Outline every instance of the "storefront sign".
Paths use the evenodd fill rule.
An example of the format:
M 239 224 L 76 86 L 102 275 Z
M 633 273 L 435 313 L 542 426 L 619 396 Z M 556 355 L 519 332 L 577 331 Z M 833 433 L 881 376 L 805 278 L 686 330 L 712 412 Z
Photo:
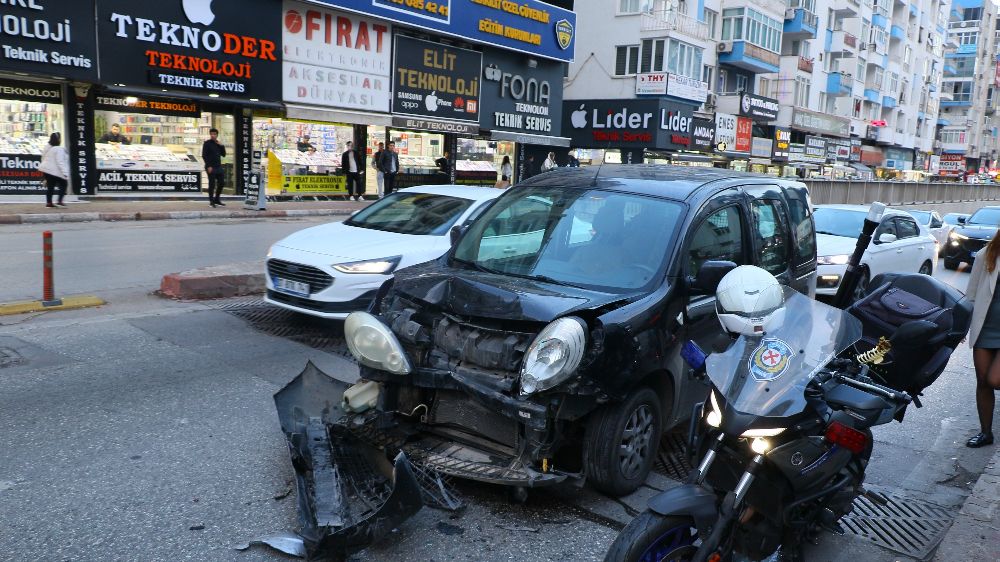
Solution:
M 62 97 L 61 86 L 58 84 L 46 84 L 16 80 L 0 79 L 0 99 L 33 102 L 60 104 L 62 103 Z
M 69 141 L 67 145 L 72 182 L 71 183 L 74 193 L 86 195 L 94 192 L 92 171 L 96 169 L 96 162 L 95 153 L 91 148 L 94 137 L 94 121 L 92 117 L 92 108 L 93 96 L 88 86 L 70 87 L 69 91 L 72 101 L 68 106 L 67 116 Z
M 0 154 L 0 194 L 11 194 L 24 195 L 45 193 L 44 175 L 36 170 L 41 162 L 41 155 L 11 154 Z
M 705 119 L 695 118 L 693 122 L 693 129 L 691 138 L 692 142 L 691 148 L 697 150 L 710 153 L 713 149 L 715 136 L 715 129 L 716 125 L 714 121 Z
M 716 146 L 716 150 L 721 151 L 734 151 L 736 143 L 737 118 L 733 115 L 724 113 L 716 113 L 715 116 L 716 129 L 715 134 Z
M 123 94 L 99 93 L 94 97 L 94 109 L 108 111 L 186 117 L 201 117 L 200 108 L 197 102 L 190 100 L 174 100 L 163 98 L 128 96 Z
M 466 40 L 518 51 L 541 57 L 565 61 L 573 61 L 576 30 L 576 17 L 574 12 L 535 0 L 378 0 L 316 0 L 336 8 L 383 18 L 400 24 L 434 31 Z
M 482 53 L 447 45 L 397 35 L 395 41 L 394 96 L 392 102 L 392 113 L 432 117 L 430 118 L 479 122 L 480 79 L 482 72 Z
M 755 157 L 770 158 L 772 154 L 772 139 L 755 137 L 752 139 L 751 156 Z
M 846 138 L 850 138 L 850 120 L 834 116 L 806 110 L 799 108 L 794 108 L 792 115 L 792 128 L 815 133 Z
M 820 159 L 825 162 L 827 155 L 827 139 L 821 137 L 809 136 L 805 136 L 805 155 L 808 157 Z
M 912 149 L 907 149 L 888 147 L 885 150 L 886 160 L 885 167 L 900 170 L 912 170 L 914 153 Z
M 640 99 L 636 100 L 574 100 L 564 104 L 564 121 L 570 124 L 565 129 L 565 136 L 571 136 L 574 146 L 590 148 L 640 148 L 685 149 L 690 147 L 694 119 L 691 107 L 685 104 L 673 103 L 663 100 Z
M 252 169 L 253 162 L 252 155 L 253 125 L 252 127 L 252 111 L 248 109 L 242 111 L 238 111 L 235 117 L 236 138 L 235 140 L 236 144 L 235 159 L 237 170 L 237 175 L 240 180 L 239 185 L 245 189 L 249 186 L 252 173 L 256 171 Z
M 96 82 L 98 75 L 96 40 L 93 22 L 93 3 L 81 1 L 35 0 L 12 0 L 3 2 L 3 15 L 0 21 L 0 69 L 21 72 L 27 72 Z
M 286 1 L 284 5 L 283 30 L 283 99 L 287 102 L 388 113 L 390 107 L 391 73 L 391 27 L 389 23 L 343 12 L 323 9 L 297 2 Z
M 777 119 L 780 106 L 778 100 L 749 93 L 743 93 L 740 99 L 740 115 L 750 117 L 754 120 L 763 121 L 772 121 Z
M 150 86 L 166 89 L 178 89 L 235 98 L 276 101 L 281 99 L 280 27 L 281 3 L 270 0 L 168 0 L 157 2 L 137 2 L 130 0 L 100 0 L 97 5 L 97 16 L 100 51 L 101 78 L 104 83 Z M 344 28 L 338 37 L 357 43 L 359 36 Z
M 775 161 L 783 162 L 788 160 L 791 137 L 791 130 L 784 127 L 775 127 L 775 131 L 773 147 L 772 158 Z
M 484 52 L 484 64 L 480 113 L 480 125 L 483 130 L 504 131 L 551 136 L 560 136 L 562 129 L 562 96 L 563 92 L 562 63 L 545 60 L 538 61 L 534 69 L 528 64 L 523 55 L 495 49 L 489 49 Z
M 884 156 L 882 150 L 876 147 L 867 146 L 863 146 L 861 154 L 861 163 L 870 166 L 881 166 L 884 161 Z
M 97 173 L 97 189 L 102 192 L 141 191 L 198 192 L 201 188 L 201 172 L 186 171 L 124 170 L 104 170 Z
M 439 121 L 439 120 L 406 117 L 402 116 L 393 116 L 391 125 L 395 128 L 417 130 L 423 130 L 444 133 L 452 133 L 462 135 L 474 135 L 478 133 L 479 129 L 478 124 Z
M 744 117 L 737 117 L 736 137 L 735 146 L 735 152 L 750 153 L 752 146 L 752 135 L 753 123 L 751 119 Z
M 665 95 L 667 92 L 667 73 L 659 72 L 657 73 L 641 73 L 636 75 L 636 89 L 635 93 L 638 95 Z
M 849 160 L 850 154 L 850 148 L 851 144 L 849 140 L 843 139 L 826 139 L 827 143 L 827 158 L 833 161 L 840 161 L 845 162 Z
M 961 154 L 942 154 L 940 157 L 939 168 L 941 176 L 961 176 L 966 170 L 967 166 L 965 156 Z
M 671 96 L 693 101 L 699 104 L 703 103 L 707 100 L 708 92 L 708 83 L 677 74 L 669 74 L 669 78 L 667 86 L 666 94 Z
M 862 144 L 860 139 L 851 139 L 851 150 L 849 160 L 851 162 L 859 162 L 861 159 Z

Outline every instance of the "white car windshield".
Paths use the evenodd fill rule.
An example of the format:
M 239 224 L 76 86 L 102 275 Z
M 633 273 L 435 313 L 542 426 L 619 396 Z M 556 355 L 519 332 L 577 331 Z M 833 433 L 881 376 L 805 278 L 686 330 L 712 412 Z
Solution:
M 541 186 L 521 188 L 508 192 L 475 221 L 456 247 L 453 260 L 489 272 L 611 292 L 624 292 L 645 287 L 663 275 L 667 260 L 674 246 L 675 232 L 683 207 L 676 202 L 640 195 L 589 189 Z
M 919 224 L 926 225 L 930 224 L 931 220 L 931 212 L 927 211 L 908 211 L 908 213 L 916 219 Z
M 865 218 L 867 213 L 863 211 L 820 207 L 815 209 L 814 216 L 816 233 L 853 238 L 858 238 L 861 233 Z
M 966 224 L 975 225 L 1000 226 L 1000 208 L 984 208 L 977 211 L 967 220 Z
M 444 235 L 473 202 L 472 200 L 436 194 L 409 192 L 396 192 L 360 211 L 344 223 L 351 226 L 411 235 Z

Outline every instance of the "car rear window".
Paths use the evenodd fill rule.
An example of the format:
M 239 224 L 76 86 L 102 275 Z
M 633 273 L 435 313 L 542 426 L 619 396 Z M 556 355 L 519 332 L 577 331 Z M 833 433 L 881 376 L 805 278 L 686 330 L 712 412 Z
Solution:
M 435 194 L 404 192 L 399 192 L 390 195 L 364 209 L 344 223 L 352 226 L 412 235 L 444 235 L 473 202 L 472 200 L 449 196 Z

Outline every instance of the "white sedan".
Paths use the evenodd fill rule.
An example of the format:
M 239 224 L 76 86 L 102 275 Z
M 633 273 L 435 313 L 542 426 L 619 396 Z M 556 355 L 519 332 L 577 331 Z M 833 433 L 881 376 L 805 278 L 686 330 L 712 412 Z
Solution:
M 869 280 L 882 273 L 899 272 L 904 273 L 915 272 L 932 275 L 938 259 L 938 246 L 925 227 L 920 226 L 909 213 L 887 208 L 870 244 L 862 257 L 862 275 L 854 296 L 858 298 L 866 292 Z M 815 209 L 814 216 L 817 239 L 817 295 L 832 295 L 836 293 L 846 269 L 846 265 L 855 248 L 869 207 L 860 205 L 818 205 Z
M 953 227 L 947 225 L 936 211 L 930 210 L 908 210 L 907 212 L 917 220 L 918 224 L 927 228 L 929 232 L 938 242 L 941 248 L 947 243 L 948 237 Z
M 274 244 L 267 253 L 266 302 L 301 313 L 330 319 L 344 319 L 350 312 L 366 309 L 380 287 L 397 269 L 433 260 L 445 254 L 450 248 L 450 231 L 453 226 L 463 225 L 483 211 L 503 190 L 491 188 L 449 185 L 415 187 L 400 190 L 361 210 L 345 221 L 311 227 L 292 234 Z

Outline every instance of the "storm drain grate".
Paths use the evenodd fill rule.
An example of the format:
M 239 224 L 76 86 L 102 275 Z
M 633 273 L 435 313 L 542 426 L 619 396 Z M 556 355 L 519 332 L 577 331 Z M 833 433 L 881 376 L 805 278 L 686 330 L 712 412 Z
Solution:
M 670 478 L 680 481 L 684 481 L 692 469 L 686 453 L 686 436 L 681 432 L 671 432 L 663 436 L 654 466 L 654 470 Z
M 313 348 L 333 353 L 354 360 L 349 352 L 343 336 L 343 322 L 323 319 L 289 311 L 265 302 L 256 298 L 231 300 L 217 305 L 220 309 L 246 321 L 254 328 L 264 333 L 298 342 Z
M 908 556 L 922 560 L 926 559 L 941 540 L 953 520 L 947 509 L 927 502 L 905 497 L 883 488 L 874 486 L 866 486 L 869 492 L 885 500 L 885 505 L 881 505 L 864 496 L 855 499 L 853 511 L 839 521 L 846 531 L 880 546 Z
M 11 367 L 23 364 L 27 361 L 19 354 L 11 348 L 0 347 L 0 368 Z

